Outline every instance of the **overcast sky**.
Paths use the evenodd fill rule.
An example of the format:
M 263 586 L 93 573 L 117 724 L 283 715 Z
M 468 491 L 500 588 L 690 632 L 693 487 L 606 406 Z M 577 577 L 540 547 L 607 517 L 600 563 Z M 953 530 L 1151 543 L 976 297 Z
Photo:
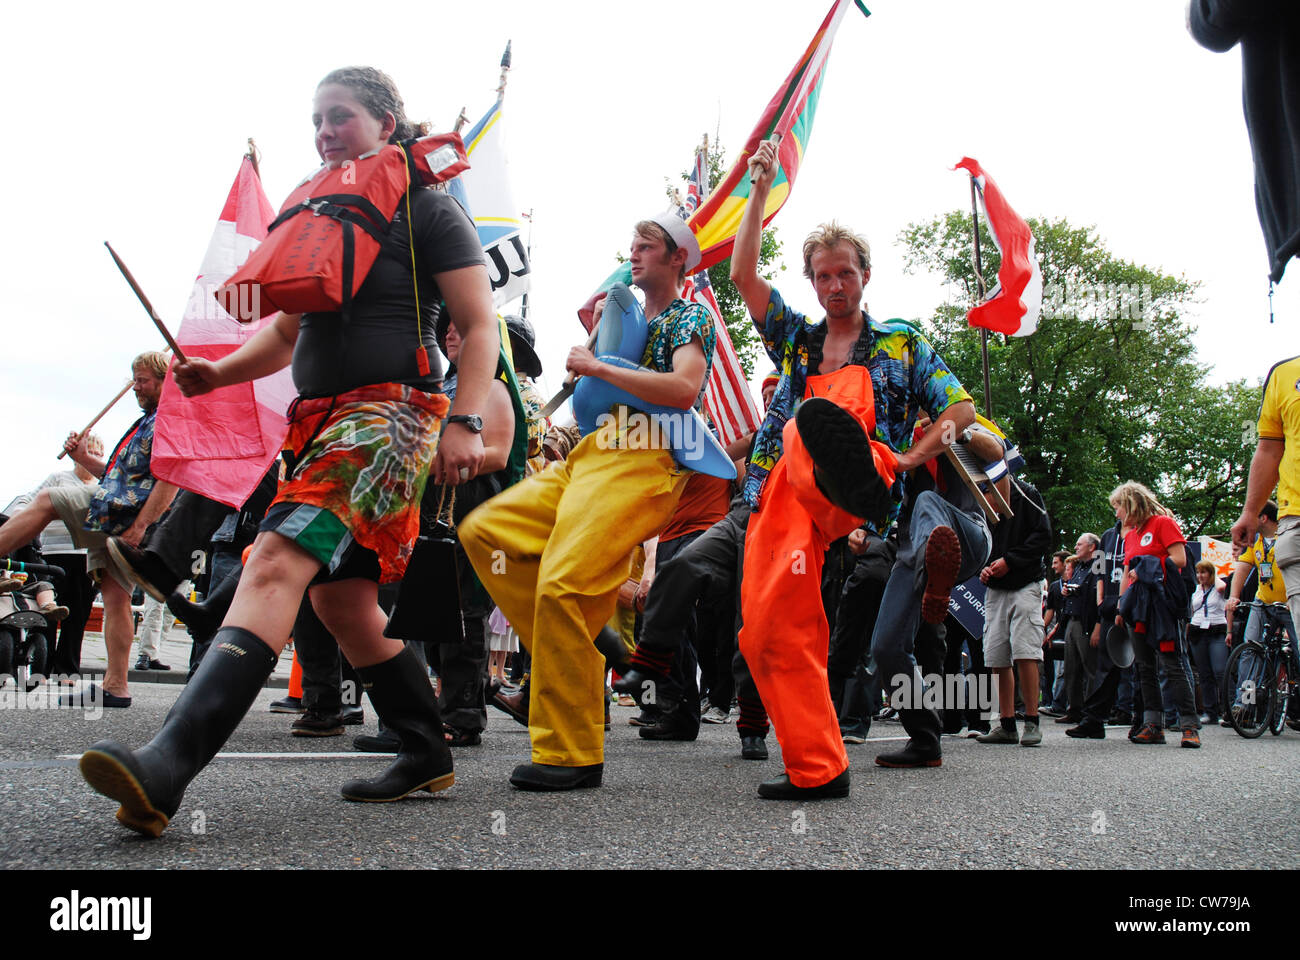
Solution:
M 0 500 L 31 488 L 52 470 L 65 433 L 81 428 L 126 381 L 131 356 L 163 344 L 101 245 L 111 240 L 165 318 L 178 319 L 249 135 L 260 144 L 265 188 L 274 207 L 317 165 L 309 117 L 314 86 L 328 70 L 351 63 L 377 65 L 396 78 L 411 117 L 449 129 L 462 106 L 476 120 L 492 103 L 501 51 L 514 40 L 505 121 L 517 205 L 534 213 L 532 307 L 549 389 L 559 384 L 563 354 L 581 336 L 574 311 L 611 268 L 635 221 L 666 206 L 663 177 L 684 172 L 703 133 L 718 133 L 733 156 L 830 6 L 830 0 L 659 0 L 654 4 L 506 0 L 473 4 L 348 2 L 25 5 L 7 14 L 8 51 L 2 67 L 10 104 L 2 157 L 8 227 L 0 244 L 9 317 L 0 362 L 0 397 L 9 425 L 0 469 Z M 791 268 L 778 280 L 791 302 L 813 313 L 817 301 L 799 273 L 798 248 L 806 232 L 832 216 L 866 234 L 874 248 L 868 307 L 876 317 L 927 318 L 944 296 L 935 278 L 904 276 L 896 237 L 906 225 L 970 203 L 966 175 L 949 169 L 962 154 L 977 157 L 1021 214 L 1092 224 L 1115 254 L 1200 283 L 1197 346 L 1215 381 L 1262 374 L 1275 360 L 1299 353 L 1300 269 L 1294 266 L 1276 296 L 1277 325 L 1268 327 L 1267 263 L 1253 200 L 1253 174 L 1241 106 L 1239 50 L 1217 55 L 1198 47 L 1185 30 L 1185 0 L 1103 0 L 1087 4 L 874 0 L 870 19 L 849 10 L 836 40 L 814 129 L 793 195 L 775 222 Z M 138 414 L 129 395 L 99 427 L 110 445 Z

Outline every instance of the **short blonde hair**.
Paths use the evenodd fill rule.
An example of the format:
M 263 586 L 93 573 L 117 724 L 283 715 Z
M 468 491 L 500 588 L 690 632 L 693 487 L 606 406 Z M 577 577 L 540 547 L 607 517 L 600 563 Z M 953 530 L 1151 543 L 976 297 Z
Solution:
M 165 353 L 157 351 L 147 351 L 138 355 L 132 362 L 132 372 L 142 369 L 147 371 L 157 379 L 161 380 L 165 379 L 168 367 L 168 359 Z
M 1151 490 L 1142 483 L 1135 481 L 1129 481 L 1119 485 L 1109 496 L 1109 502 L 1112 507 L 1123 506 L 1127 514 L 1127 522 L 1134 527 L 1140 526 L 1152 517 L 1159 515 L 1172 517 L 1172 513 L 1160 503 Z
M 869 244 L 864 238 L 834 221 L 820 225 L 806 239 L 803 244 L 804 276 L 810 280 L 814 279 L 811 264 L 812 256 L 820 249 L 830 250 L 842 243 L 848 243 L 856 252 L 860 269 L 865 273 L 869 272 L 871 265 Z

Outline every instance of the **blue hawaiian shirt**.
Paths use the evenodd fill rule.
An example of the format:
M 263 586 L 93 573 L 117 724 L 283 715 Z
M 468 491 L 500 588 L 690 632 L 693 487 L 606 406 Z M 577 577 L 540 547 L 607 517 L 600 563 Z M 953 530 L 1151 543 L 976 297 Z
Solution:
M 872 380 L 876 413 L 875 439 L 901 454 L 911 446 L 919 409 L 925 409 L 934 418 L 952 404 L 972 399 L 926 338 L 912 326 L 898 319 L 880 323 L 869 316 L 862 335 L 849 362 L 866 365 Z M 763 323 L 754 323 L 769 355 L 781 377 L 764 420 L 756 434 L 743 488 L 746 501 L 756 508 L 766 478 L 782 454 L 782 433 L 798 401 L 802 400 L 813 355 L 819 368 L 825 333 L 825 322 L 811 323 L 806 316 L 786 304 L 777 290 L 773 287 Z M 901 500 L 901 477 L 894 486 L 895 504 Z
M 138 420 L 119 443 L 108 463 L 105 473 L 90 504 L 85 529 L 92 531 L 101 531 L 111 536 L 121 534 L 132 525 L 146 502 L 155 482 L 150 467 L 156 409 Z
M 658 372 L 672 372 L 672 355 L 675 350 L 690 343 L 695 336 L 700 337 L 706 361 L 706 369 L 703 384 L 693 406 L 700 410 L 709 378 L 717 337 L 712 317 L 703 305 L 676 298 L 666 309 L 648 323 L 647 343 L 639 365 Z

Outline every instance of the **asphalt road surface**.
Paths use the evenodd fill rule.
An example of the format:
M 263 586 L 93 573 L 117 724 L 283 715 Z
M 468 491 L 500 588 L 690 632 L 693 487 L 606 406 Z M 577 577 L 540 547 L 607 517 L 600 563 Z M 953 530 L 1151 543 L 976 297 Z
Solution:
M 1300 865 L 1300 836 L 1294 817 L 1300 806 L 1300 733 L 1247 741 L 1218 726 L 1204 730 L 1202 750 L 1132 745 L 1113 727 L 1104 741 L 1073 741 L 1049 721 L 1041 749 L 988 745 L 947 737 L 941 769 L 889 770 L 875 766 L 872 757 L 899 744 L 900 726 L 877 723 L 867 744 L 849 747 L 853 785 L 849 799 L 806 803 L 763 801 L 754 794 L 757 782 L 782 772 L 775 736 L 769 762 L 742 761 L 734 724 L 704 727 L 694 743 L 647 743 L 627 721 L 633 709 L 614 707 L 603 788 L 556 794 L 519 793 L 506 783 L 512 767 L 528 757 L 527 731 L 495 710 L 481 746 L 456 750 L 456 785 L 445 793 L 374 805 L 345 802 L 337 794 L 342 780 L 380 770 L 386 761 L 350 752 L 353 734 L 376 729 L 367 703 L 367 723 L 338 738 L 300 739 L 287 735 L 291 717 L 269 713 L 266 705 L 284 691 L 266 689 L 219 757 L 191 785 L 176 818 L 159 840 L 146 840 L 114 822 L 115 803 L 90 791 L 77 772 L 75 756 L 97 739 L 112 737 L 138 747 L 150 738 L 182 687 L 172 684 L 133 683 L 134 706 L 91 719 L 76 711 L 0 710 L 0 869 L 95 868 L 499 868 L 934 867 L 957 868 L 1293 868 Z

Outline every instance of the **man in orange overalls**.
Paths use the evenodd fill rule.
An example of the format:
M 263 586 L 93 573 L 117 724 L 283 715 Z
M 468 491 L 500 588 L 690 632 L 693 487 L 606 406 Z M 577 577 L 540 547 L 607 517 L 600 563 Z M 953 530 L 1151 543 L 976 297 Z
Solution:
M 782 378 L 764 424 L 757 435 L 750 467 L 766 467 L 756 510 L 749 524 L 742 589 L 743 627 L 738 640 L 781 743 L 786 774 L 760 785 L 759 796 L 774 799 L 809 799 L 849 794 L 848 763 L 827 681 L 828 626 L 819 590 L 824 553 L 832 542 L 863 525 L 870 536 L 883 537 L 894 517 L 903 473 L 931 459 L 975 418 L 970 397 L 924 338 L 907 324 L 875 322 L 862 308 L 863 289 L 870 276 L 870 251 L 865 241 L 835 223 L 823 225 L 804 242 L 804 265 L 827 319 L 815 324 L 788 306 L 778 292 L 757 273 L 763 211 L 778 170 L 775 144 L 765 141 L 752 158 L 759 171 L 739 228 L 730 273 Z M 923 583 L 925 609 L 942 619 L 949 593 L 963 568 L 981 557 L 963 557 L 963 542 L 979 550 L 979 538 L 940 523 L 925 531 L 924 562 L 915 564 Z M 935 426 L 913 445 L 913 428 L 922 407 L 933 415 Z M 929 726 L 915 709 L 901 712 L 923 734 Z M 910 657 L 911 637 L 902 644 Z

